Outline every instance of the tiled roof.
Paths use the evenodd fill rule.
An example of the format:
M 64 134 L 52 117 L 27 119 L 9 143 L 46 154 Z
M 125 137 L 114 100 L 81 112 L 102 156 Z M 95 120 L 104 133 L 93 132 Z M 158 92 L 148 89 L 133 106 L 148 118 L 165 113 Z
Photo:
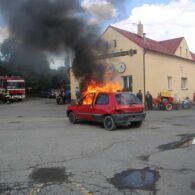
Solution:
M 195 54 L 191 52 L 190 52 L 193 59 L 195 62 Z
M 162 46 L 166 47 L 173 55 L 175 53 L 179 45 L 184 37 L 179 37 L 181 38 L 170 39 L 170 40 L 161 41 L 159 42 Z
M 175 55 L 175 52 L 183 38 L 184 37 L 162 41 L 156 41 L 145 37 L 145 38 L 142 37 L 137 34 L 127 31 L 111 26 L 108 27 L 110 27 L 124 36 L 134 42 L 141 47 L 145 49 L 148 49 L 162 53 L 170 55 Z M 192 57 L 195 62 L 195 54 L 194 54 L 191 52 Z

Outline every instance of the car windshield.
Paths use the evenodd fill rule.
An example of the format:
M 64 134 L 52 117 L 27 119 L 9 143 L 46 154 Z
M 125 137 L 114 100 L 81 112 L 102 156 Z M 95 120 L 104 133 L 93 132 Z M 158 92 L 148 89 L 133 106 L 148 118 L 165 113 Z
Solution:
M 138 97 L 134 95 L 129 93 L 120 93 L 115 95 L 116 100 L 119 105 L 126 105 L 137 104 L 141 104 L 140 100 L 138 99 L 140 98 L 136 98 Z
M 7 88 L 10 89 L 21 89 L 25 88 L 25 86 L 24 82 L 7 82 Z

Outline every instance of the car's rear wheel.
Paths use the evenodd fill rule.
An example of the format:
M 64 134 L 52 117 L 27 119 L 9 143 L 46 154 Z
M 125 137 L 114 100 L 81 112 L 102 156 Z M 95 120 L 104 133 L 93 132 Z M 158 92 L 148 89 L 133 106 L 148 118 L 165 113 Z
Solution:
M 104 128 L 107 130 L 111 131 L 115 129 L 116 127 L 115 123 L 112 117 L 110 116 L 106 116 L 104 119 Z
M 142 121 L 135 121 L 137 122 L 132 122 L 132 126 L 137 128 L 140 127 L 141 127 L 142 123 Z
M 75 112 L 70 112 L 68 116 L 69 118 L 70 123 L 75 124 L 77 121 L 76 117 L 74 113 Z

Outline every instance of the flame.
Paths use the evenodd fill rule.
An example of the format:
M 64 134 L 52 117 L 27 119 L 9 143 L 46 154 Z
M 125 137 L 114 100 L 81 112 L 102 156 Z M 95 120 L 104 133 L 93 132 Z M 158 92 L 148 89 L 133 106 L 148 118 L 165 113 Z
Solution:
M 122 89 L 122 85 L 118 82 L 109 82 L 101 84 L 97 83 L 96 81 L 92 80 L 92 82 L 91 80 L 87 86 L 87 89 L 82 92 L 83 97 L 85 97 L 83 101 L 83 104 L 92 104 L 93 102 L 94 96 L 96 93 L 103 92 L 114 92 L 121 91 Z

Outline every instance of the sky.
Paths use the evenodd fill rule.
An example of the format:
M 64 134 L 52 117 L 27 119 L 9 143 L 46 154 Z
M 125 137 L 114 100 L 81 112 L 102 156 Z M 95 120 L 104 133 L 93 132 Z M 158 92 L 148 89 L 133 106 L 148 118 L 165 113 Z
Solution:
M 140 21 L 144 26 L 144 32 L 146 33 L 146 37 L 159 41 L 164 40 L 181 37 L 185 37 L 188 44 L 190 50 L 195 54 L 195 22 L 193 22 L 195 15 L 195 0 L 130 0 L 79 0 L 83 8 L 88 16 L 89 23 L 95 23 L 101 27 L 101 33 L 105 30 L 108 25 L 112 25 L 117 27 L 123 29 L 136 33 L 137 31 L 137 25 Z M 53 60 L 50 59 L 52 68 L 56 68 L 60 66 L 64 66 L 64 57 L 61 53 L 60 55 L 52 56 Z M 8 33 L 7 26 L 0 16 L 0 42 L 1 42 L 8 37 Z
M 140 21 L 144 26 L 144 33 L 146 33 L 146 37 L 159 41 L 164 40 L 181 37 L 185 37 L 188 44 L 190 50 L 195 53 L 195 22 L 193 22 L 195 15 L 195 0 L 134 0 L 126 0 L 122 1 L 124 4 L 123 9 L 112 11 L 111 12 L 111 8 L 107 10 L 112 14 L 113 18 L 107 18 L 103 23 L 103 29 L 105 29 L 108 25 L 112 25 L 125 30 L 132 32 L 137 33 L 137 25 Z M 102 4 L 107 0 L 82 0 L 87 4 L 89 9 L 90 2 L 92 4 L 96 3 L 96 8 L 98 4 Z
M 129 15 L 124 19 L 112 24 L 117 27 L 136 33 L 137 29 L 135 24 L 140 21 L 144 26 L 144 31 L 147 37 L 156 40 L 163 40 L 175 38 L 180 37 L 185 37 L 188 44 L 190 50 L 195 54 L 195 24 L 194 20 L 195 16 L 195 0 L 164 0 L 152 1 L 154 0 L 146 1 L 148 0 L 143 0 L 139 1 L 139 5 L 136 1 L 132 1 L 128 5 L 128 9 L 130 9 Z

